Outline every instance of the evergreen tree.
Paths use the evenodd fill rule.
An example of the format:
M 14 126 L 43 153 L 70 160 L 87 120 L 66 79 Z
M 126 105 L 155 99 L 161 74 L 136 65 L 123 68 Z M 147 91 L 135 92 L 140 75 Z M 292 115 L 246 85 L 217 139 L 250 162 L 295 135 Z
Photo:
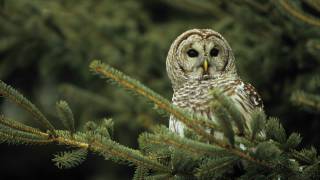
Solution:
M 319 133 L 319 63 L 319 3 L 311 0 L 281 0 L 277 1 L 253 0 L 237 1 L 205 0 L 201 1 L 183 0 L 134 1 L 126 0 L 120 2 L 115 0 L 73 1 L 44 1 L 2 0 L 0 4 L 0 78 L 13 86 L 18 87 L 37 104 L 41 104 L 41 110 L 15 90 L 2 82 L 0 94 L 27 111 L 22 111 L 5 100 L 2 105 L 2 110 L 6 115 L 1 116 L 1 141 L 12 144 L 59 144 L 71 147 L 55 155 L 53 161 L 60 168 L 69 168 L 78 165 L 84 161 L 88 153 L 93 152 L 113 161 L 136 166 L 135 178 L 165 179 L 170 177 L 181 178 L 197 177 L 205 179 L 211 177 L 224 178 L 228 177 L 251 178 L 318 178 L 318 158 L 315 148 L 300 148 L 305 144 L 314 144 L 318 149 L 320 141 L 317 137 Z M 171 96 L 170 85 L 165 74 L 165 56 L 171 42 L 178 33 L 192 28 L 207 27 L 221 32 L 229 41 L 234 50 L 241 76 L 254 84 L 261 93 L 265 103 L 267 115 L 279 116 L 289 130 L 288 134 L 277 119 L 257 112 L 253 118 L 252 133 L 241 137 L 237 132 L 241 129 L 231 129 L 226 126 L 205 121 L 202 117 L 194 116 L 172 106 L 167 99 Z M 166 127 L 157 125 L 164 124 L 168 114 L 175 114 L 179 119 L 190 127 L 190 136 L 183 139 L 168 131 Z M 100 81 L 90 76 L 87 69 L 90 59 L 99 58 L 104 62 L 91 62 L 91 70 L 152 103 L 155 108 L 150 108 L 150 103 L 137 101 L 124 91 L 110 86 L 103 86 Z M 216 140 L 205 132 L 206 127 L 224 131 L 227 137 L 222 141 Z M 132 75 L 165 96 L 160 96 L 131 78 Z M 136 135 L 147 128 L 152 131 L 142 133 L 139 138 L 139 148 L 134 148 Z M 102 63 L 107 63 L 131 75 L 127 76 Z M 289 133 L 297 130 L 303 134 L 304 140 L 300 146 L 301 137 L 296 133 Z M 226 109 L 223 96 L 218 108 Z M 101 115 L 114 118 L 115 123 L 110 119 L 94 120 L 101 118 Z M 303 110 L 298 110 L 291 104 L 301 106 Z M 135 136 L 124 136 L 122 132 L 127 132 Z M 219 92 L 212 92 L 215 96 L 220 97 Z M 35 123 L 28 120 L 34 116 Z M 58 117 L 62 122 L 53 122 Z M 154 109 L 162 115 L 154 113 Z M 64 99 L 56 103 L 57 99 Z

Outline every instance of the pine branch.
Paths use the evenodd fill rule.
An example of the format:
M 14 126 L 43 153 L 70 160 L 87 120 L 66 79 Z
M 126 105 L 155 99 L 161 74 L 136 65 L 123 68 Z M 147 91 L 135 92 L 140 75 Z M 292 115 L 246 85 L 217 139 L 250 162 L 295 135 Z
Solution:
M 52 143 L 52 141 L 38 136 L 33 136 L 30 134 L 26 134 L 19 132 L 12 132 L 14 131 L 4 133 L 1 129 L 0 131 L 0 141 L 1 143 L 16 144 L 33 145 L 42 145 L 50 143 Z
M 279 119 L 275 118 L 269 118 L 269 120 L 267 122 L 265 131 L 267 139 L 271 139 L 276 141 L 280 143 L 285 143 L 287 139 L 287 136 L 283 127 L 279 121 Z
M 142 166 L 162 172 L 170 172 L 170 169 L 164 166 L 150 158 L 143 155 L 138 151 L 129 148 L 119 144 L 109 139 L 103 138 L 105 139 L 93 139 L 93 141 L 88 142 L 88 134 L 78 132 L 73 135 L 67 131 L 60 131 L 56 130 L 56 136 L 51 136 L 50 134 L 39 131 L 35 129 L 19 123 L 6 120 L 2 115 L 0 121 L 0 141 L 5 142 L 11 144 L 42 144 L 55 143 L 59 144 L 92 151 L 98 153 L 107 158 L 111 157 L 114 159 L 119 159 L 130 162 L 138 166 Z M 111 127 L 110 121 L 106 120 L 102 123 L 107 127 Z M 65 166 L 61 162 L 58 166 L 64 167 L 68 167 L 69 161 Z M 102 140 L 105 142 L 99 142 Z
M 138 166 L 143 166 L 149 169 L 152 169 L 161 172 L 170 172 L 170 169 L 150 158 L 143 155 L 139 151 L 131 149 L 125 146 L 119 144 L 111 140 L 107 140 L 109 141 L 103 143 L 103 144 L 99 142 L 93 142 L 91 145 L 90 149 L 93 151 L 98 153 L 103 156 L 107 159 L 113 158 L 115 157 L 125 161 L 128 161 Z
M 134 174 L 133 180 L 145 180 L 147 175 L 148 175 L 148 171 L 149 171 L 148 169 L 142 166 L 137 166 Z
M 145 133 L 139 136 L 139 143 L 141 147 L 142 145 L 142 149 L 147 145 L 155 144 L 160 145 L 166 145 L 164 146 L 169 147 L 171 146 L 181 150 L 184 151 L 191 153 L 196 156 L 200 154 L 208 155 L 213 156 L 220 156 L 231 155 L 222 148 L 216 146 L 185 138 L 182 137 L 170 131 L 165 127 L 162 126 L 160 127 L 155 128 L 154 133 L 155 134 Z
M 60 119 L 65 127 L 66 128 L 72 132 L 70 133 L 74 133 L 75 132 L 74 121 L 74 117 L 72 111 L 69 106 L 67 102 L 65 101 L 60 101 L 56 103 L 56 110 Z
M 300 143 L 301 143 L 302 139 L 300 135 L 301 134 L 295 133 L 291 133 L 286 142 L 283 146 L 283 148 L 285 151 L 289 151 L 289 150 L 297 148 Z
M 52 141 L 61 145 L 72 146 L 70 147 L 85 149 L 92 151 L 101 155 L 107 159 L 110 159 L 116 162 L 122 161 L 131 163 L 137 166 L 143 166 L 149 169 L 152 169 L 161 172 L 170 172 L 169 168 L 164 166 L 156 161 L 142 154 L 137 150 L 132 149 L 122 145 L 110 139 L 106 138 L 101 139 L 90 135 L 92 134 L 78 132 L 72 135 L 67 131 L 60 131 L 56 130 L 58 137 L 52 137 Z
M 85 149 L 78 149 L 76 150 L 68 151 L 57 153 L 59 154 L 54 155 L 54 157 L 52 160 L 58 168 L 62 169 L 66 169 L 71 168 L 77 166 L 83 162 L 86 158 L 87 154 L 87 150 Z
M 311 149 L 302 149 L 301 151 L 293 150 L 291 151 L 289 155 L 293 158 L 297 160 L 302 164 L 310 165 L 315 164 L 319 162 L 319 158 L 318 158 L 316 149 L 313 147 L 309 148 Z
M 37 120 L 47 129 L 54 135 L 55 135 L 55 131 L 54 133 L 55 128 L 53 126 L 41 112 L 38 108 L 27 99 L 21 94 L 10 86 L 6 84 L 2 81 L 0 79 L 0 96 L 2 96 L 9 99 L 10 100 L 23 108 L 33 115 L 33 117 Z
M 31 144 L 29 145 L 36 144 L 40 145 L 43 144 L 47 144 L 53 142 L 46 136 L 41 135 L 37 134 L 34 134 L 22 131 L 15 129 L 2 125 L 0 125 L 0 141 L 3 142 L 10 144 L 22 144 L 26 145 Z
M 250 122 L 252 134 L 251 135 L 251 139 L 253 140 L 255 139 L 257 134 L 259 133 L 264 129 L 266 120 L 266 115 L 260 110 L 256 110 L 258 111 L 254 111 L 251 116 L 251 122 Z
M 234 162 L 238 160 L 238 158 L 232 157 L 219 157 L 221 158 L 211 159 L 209 160 L 198 168 L 196 172 L 196 176 L 201 179 L 206 179 L 210 178 L 210 179 L 219 175 L 223 172 L 227 171 L 234 163 Z M 218 172 L 220 173 L 217 173 Z
M 297 19 L 310 25 L 311 25 L 315 26 L 320 27 L 320 20 L 316 18 L 309 15 L 307 15 L 299 10 L 295 7 L 287 0 L 275 0 L 277 6 L 279 4 L 284 10 L 285 11 L 293 17 Z
M 235 140 L 235 135 L 232 124 L 232 119 L 226 108 L 220 104 L 221 103 L 217 101 L 213 101 L 211 104 L 211 105 L 213 108 L 215 113 L 215 117 L 219 123 L 222 128 L 222 133 L 223 131 L 224 135 L 228 140 L 231 146 L 234 146 Z
M 21 131 L 27 132 L 33 134 L 45 137 L 47 137 L 47 135 L 39 130 L 39 129 L 34 128 L 18 122 L 19 121 L 16 121 L 10 120 L 6 118 L 2 115 L 0 115 L 0 124 L 2 124 L 3 125 L 11 128 L 14 129 Z
M 320 12 L 320 1 L 314 0 L 301 0 L 304 2 L 314 9 L 318 12 Z
M 306 93 L 302 91 L 297 91 L 293 93 L 291 97 L 291 101 L 295 103 L 297 105 L 303 106 L 308 108 L 313 109 L 318 112 L 319 110 L 320 112 L 320 96 L 318 95 Z
M 159 180 L 168 179 L 169 180 L 173 178 L 171 174 L 165 173 L 160 173 L 162 174 L 151 175 L 153 176 L 148 176 L 144 179 L 147 180 Z

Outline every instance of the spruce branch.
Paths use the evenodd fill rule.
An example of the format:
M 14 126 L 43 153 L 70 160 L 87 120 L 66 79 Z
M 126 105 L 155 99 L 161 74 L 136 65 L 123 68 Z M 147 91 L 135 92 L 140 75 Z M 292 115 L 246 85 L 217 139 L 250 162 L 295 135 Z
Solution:
M 320 12 L 320 1 L 314 0 L 301 0 L 317 11 Z
M 83 162 L 86 158 L 87 154 L 88 153 L 86 149 L 78 149 L 76 150 L 68 151 L 57 153 L 59 154 L 54 155 L 54 157 L 52 160 L 58 168 L 62 169 L 66 169 L 71 168 L 77 166 Z
M 149 176 L 146 177 L 145 180 L 159 180 L 168 179 L 169 180 L 173 178 L 174 177 L 170 174 L 166 173 L 159 173 L 161 174 L 157 174 Z
M 0 123 L 1 125 L 9 127 L 13 129 L 26 132 L 37 135 L 44 137 L 47 137 L 47 135 L 41 131 L 39 129 L 28 126 L 24 124 L 17 122 L 19 121 L 10 120 L 3 115 L 0 115 Z
M 145 180 L 149 170 L 143 166 L 137 166 L 133 177 L 133 180 Z
M 213 145 L 185 138 L 182 137 L 168 130 L 166 127 L 161 126 L 156 128 L 155 127 L 154 134 L 146 133 L 141 134 L 139 138 L 139 143 L 142 148 L 142 150 L 145 145 L 157 144 L 158 145 L 164 145 L 168 147 L 172 146 L 183 151 L 186 151 L 193 154 L 193 155 L 197 156 L 200 154 L 208 155 L 213 156 L 222 156 L 231 155 L 222 148 Z
M 154 160 L 146 156 L 142 155 L 139 151 L 128 148 L 115 142 L 110 139 L 101 139 L 97 138 L 92 141 L 88 141 L 88 134 L 84 133 L 78 132 L 73 135 L 68 131 L 64 131 L 56 130 L 56 135 L 54 136 L 44 132 L 39 131 L 33 128 L 19 123 L 14 121 L 10 121 L 6 119 L 2 116 L 0 116 L 0 141 L 5 142 L 11 144 L 41 144 L 56 143 L 56 144 L 68 146 L 85 150 L 90 150 L 103 156 L 107 158 L 111 157 L 115 160 L 118 159 L 129 162 L 138 166 L 144 166 L 144 167 L 162 172 L 170 172 L 170 169 L 166 167 Z M 110 120 L 103 121 L 103 126 L 112 127 L 112 123 L 110 123 Z M 61 162 L 57 160 L 57 162 L 60 162 L 59 166 L 63 167 L 67 167 L 71 162 L 66 161 L 66 166 L 63 165 L 62 160 Z M 100 140 L 104 140 L 103 142 Z
M 311 25 L 315 26 L 320 27 L 320 20 L 316 18 L 309 15 L 307 15 L 299 10 L 295 7 L 292 4 L 289 0 L 276 0 L 276 5 L 280 5 L 280 6 L 282 9 L 293 17 L 297 19 L 310 25 Z
M 58 136 L 59 137 L 51 137 L 53 142 L 62 145 L 70 146 L 76 148 L 86 149 L 93 152 L 98 154 L 108 159 L 112 160 L 116 162 L 122 161 L 123 162 L 128 162 L 131 164 L 138 166 L 143 166 L 149 169 L 152 169 L 161 172 L 170 172 L 170 169 L 151 158 L 142 154 L 140 151 L 133 149 L 129 148 L 114 141 L 108 138 L 98 138 L 94 136 L 89 132 L 84 133 L 78 132 L 72 135 L 67 131 L 56 131 Z
M 222 172 L 224 172 L 231 168 L 235 161 L 239 160 L 238 158 L 234 157 L 221 157 L 219 158 L 214 158 L 209 160 L 200 166 L 196 171 L 196 176 L 201 179 L 212 178 L 212 176 L 217 176 Z M 221 172 L 219 173 L 216 172 Z
M 264 129 L 266 120 L 266 115 L 262 112 L 264 111 L 258 110 L 256 111 L 254 111 L 251 116 L 251 120 L 250 124 L 252 133 L 251 134 L 251 139 L 253 140 L 255 139 L 257 134 L 259 133 Z
M 149 169 L 152 169 L 161 172 L 171 172 L 170 168 L 169 168 L 150 158 L 146 156 L 142 155 L 140 151 L 131 149 L 125 146 L 121 145 L 116 142 L 111 140 L 107 140 L 107 142 L 102 142 L 104 143 L 98 142 L 94 142 L 90 145 L 90 149 L 93 151 L 98 153 L 106 158 L 106 159 L 115 158 L 126 161 L 138 166 L 143 166 Z
M 313 109 L 318 112 L 319 110 L 320 112 L 320 97 L 319 95 L 306 93 L 302 91 L 295 91 L 291 96 L 291 100 L 294 104 L 305 107 L 312 109 Z
M 228 140 L 231 146 L 234 146 L 235 140 L 235 135 L 232 124 L 232 119 L 230 115 L 225 107 L 221 105 L 219 101 L 213 101 L 211 104 L 212 108 L 213 107 L 215 114 L 215 116 L 217 120 L 222 128 L 222 133 L 223 131 L 224 135 Z
M 294 149 L 301 143 L 302 139 L 303 138 L 299 135 L 301 134 L 295 133 L 291 133 L 286 142 L 283 146 L 283 149 L 286 151 L 290 151 L 288 150 Z
M 9 99 L 10 100 L 23 108 L 33 115 L 34 118 L 39 121 L 41 125 L 42 125 L 47 129 L 54 135 L 55 135 L 55 131 L 54 133 L 55 128 L 53 126 L 48 120 L 34 104 L 33 104 L 21 94 L 10 86 L 6 84 L 2 81 L 0 79 L 0 96 L 2 96 Z
M 27 134 L 17 131 L 5 132 L 4 133 L 2 129 L 0 131 L 0 142 L 2 143 L 4 142 L 10 144 L 15 144 L 34 145 L 41 145 L 45 144 L 52 143 L 52 141 L 44 138 L 40 136 L 35 136 L 31 134 Z
M 27 145 L 30 144 L 30 145 L 34 144 L 38 144 L 38 145 L 51 143 L 52 141 L 50 140 L 45 136 L 37 134 L 33 134 L 28 132 L 21 131 L 4 125 L 0 125 L 0 141 L 3 142 L 10 144 L 23 144 Z
M 74 117 L 72 111 L 69 106 L 67 102 L 65 101 L 60 101 L 56 103 L 56 110 L 60 119 L 65 127 L 66 128 L 72 132 L 70 133 L 74 133 L 75 132 L 74 121 Z
M 306 165 L 318 164 L 320 160 L 318 156 L 317 157 L 317 152 L 315 148 L 313 147 L 309 148 L 311 149 L 303 149 L 301 150 L 302 151 L 292 150 L 289 155 L 293 158 L 294 158 L 300 162 L 301 164 Z
M 269 120 L 267 121 L 265 130 L 266 136 L 269 140 L 270 139 L 274 140 L 280 143 L 285 143 L 287 139 L 287 136 L 285 131 L 283 127 L 279 121 L 279 119 L 275 118 L 269 118 Z

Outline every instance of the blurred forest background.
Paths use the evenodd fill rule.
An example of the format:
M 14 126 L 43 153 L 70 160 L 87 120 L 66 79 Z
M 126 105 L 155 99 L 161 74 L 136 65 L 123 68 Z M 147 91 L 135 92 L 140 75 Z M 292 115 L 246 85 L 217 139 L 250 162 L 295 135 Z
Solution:
M 211 28 L 221 33 L 229 42 L 234 50 L 239 73 L 243 79 L 253 84 L 258 90 L 263 98 L 267 115 L 280 118 L 288 132 L 296 131 L 302 134 L 304 146 L 313 146 L 320 149 L 320 96 L 316 95 L 320 89 L 320 2 L 311 0 L 245 0 L 241 1 L 203 0 L 120 0 L 70 0 L 66 1 L 60 0 L 49 1 L 37 0 L 0 0 L 0 79 L 13 86 L 40 107 L 50 118 L 57 127 L 62 127 L 60 123 L 55 123 L 55 102 L 61 98 L 68 101 L 75 115 L 78 129 L 87 121 L 107 117 L 113 118 L 115 122 L 115 139 L 122 144 L 136 148 L 138 135 L 155 124 L 168 124 L 168 119 L 155 114 L 151 105 L 118 88 L 106 84 L 89 72 L 88 67 L 91 60 L 99 59 L 139 80 L 157 92 L 170 99 L 172 91 L 165 69 L 165 60 L 170 44 L 183 31 L 193 28 Z M 51 163 L 52 154 L 63 147 L 54 146 L 42 147 L 9 146 L 3 143 L 0 147 L 0 168 L 1 178 L 24 179 L 88 179 L 92 180 L 107 179 L 128 179 L 132 177 L 134 169 L 125 165 L 121 166 L 92 154 L 81 166 L 67 170 L 60 170 Z M 33 125 L 30 117 L 26 113 L 7 101 L 1 99 L 1 112 L 17 120 Z

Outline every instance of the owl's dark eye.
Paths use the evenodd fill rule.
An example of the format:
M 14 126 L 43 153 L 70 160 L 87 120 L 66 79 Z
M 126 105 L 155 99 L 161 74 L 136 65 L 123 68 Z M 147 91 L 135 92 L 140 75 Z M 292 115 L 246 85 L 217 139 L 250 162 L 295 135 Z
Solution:
M 187 51 L 187 55 L 190 57 L 196 57 L 200 54 L 196 51 L 197 50 L 191 49 Z
M 210 56 L 215 57 L 217 57 L 219 53 L 219 49 L 215 48 L 212 48 L 210 52 Z

